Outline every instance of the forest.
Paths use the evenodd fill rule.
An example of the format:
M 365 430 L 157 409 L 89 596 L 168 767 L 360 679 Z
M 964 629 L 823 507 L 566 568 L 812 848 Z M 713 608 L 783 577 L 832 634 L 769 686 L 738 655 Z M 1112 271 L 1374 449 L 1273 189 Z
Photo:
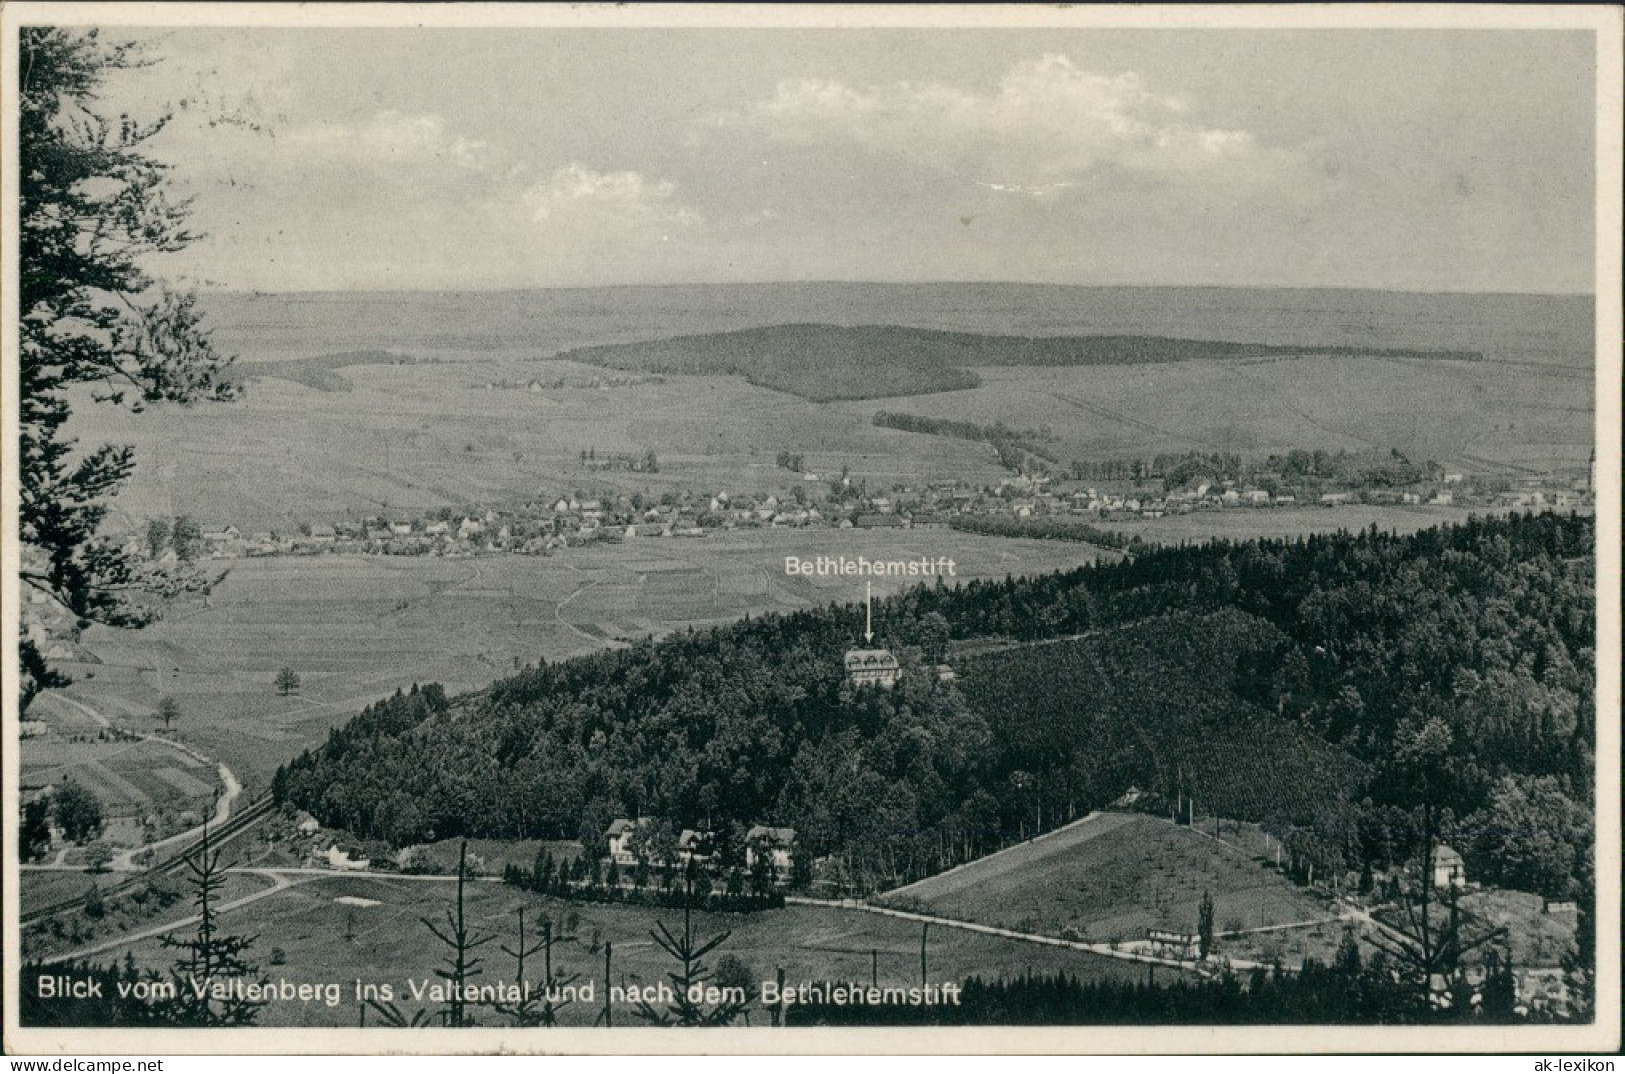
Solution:
M 787 324 L 729 332 L 582 348 L 559 353 L 556 358 L 634 372 L 701 375 L 734 374 L 758 385 L 818 402 L 908 396 L 978 387 L 981 382 L 973 366 L 1023 366 L 1056 367 L 1234 359 L 1311 354 L 1332 356 L 1349 355 L 1426 359 L 1479 360 L 1478 352 L 1284 345 L 1139 336 L 1070 336 L 1034 337 L 952 332 L 891 325 L 840 326 L 827 324 Z
M 1516 1012 L 1516 993 L 1510 964 L 1494 966 L 1480 988 L 1481 1002 L 1471 1008 L 1441 1009 L 1418 1001 L 1416 991 L 1395 984 L 1381 955 L 1365 962 L 1351 937 L 1328 966 L 1311 959 L 1296 973 L 1258 969 L 1246 974 L 1227 972 L 1212 978 L 1176 978 L 1173 982 L 1100 980 L 1086 981 L 1066 973 L 1028 974 L 1013 979 L 987 980 L 974 976 L 965 981 L 960 1004 L 931 1006 L 874 1006 L 807 1004 L 790 1010 L 787 1025 L 1146 1025 L 1509 1024 L 1527 1020 Z
M 1130 559 L 1041 576 L 918 586 L 874 605 L 875 644 L 892 649 L 903 668 L 894 690 L 852 687 L 841 658 L 863 636 L 863 607 L 836 605 L 739 621 L 528 669 L 456 700 L 430 685 L 380 701 L 277 772 L 272 792 L 330 825 L 399 844 L 456 836 L 598 839 L 613 817 L 648 815 L 704 830 L 766 822 L 795 828 L 825 890 L 867 891 L 930 874 L 1113 802 L 1131 789 L 1268 826 L 1290 847 L 1295 868 L 1338 877 L 1405 862 L 1430 838 L 1459 846 L 1475 879 L 1562 899 L 1590 892 L 1595 719 L 1593 519 L 1552 513 L 1483 518 L 1408 535 L 1367 532 L 1144 549 Z

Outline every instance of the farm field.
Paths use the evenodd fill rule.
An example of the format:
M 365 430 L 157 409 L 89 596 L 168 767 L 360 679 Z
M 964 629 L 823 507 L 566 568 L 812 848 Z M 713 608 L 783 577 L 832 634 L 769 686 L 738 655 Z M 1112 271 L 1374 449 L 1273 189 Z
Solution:
M 30 871 L 20 874 L 21 881 L 18 886 L 20 915 L 25 916 L 47 906 L 85 894 L 89 887 L 101 878 L 76 871 Z
M 219 785 L 215 768 L 182 750 L 152 739 L 137 739 L 110 734 L 81 705 L 53 693 L 36 699 L 29 716 L 46 727 L 46 733 L 33 735 L 20 744 L 20 786 L 27 791 L 72 780 L 92 792 L 100 802 L 108 822 L 104 838 L 115 844 L 134 845 L 140 842 L 140 819 L 157 812 L 193 810 L 202 815 Z
M 298 882 L 287 890 L 222 916 L 222 928 L 258 935 L 253 951 L 265 972 L 296 982 L 342 982 L 346 995 L 338 1007 L 293 1003 L 269 1005 L 259 1023 L 266 1025 L 354 1026 L 360 1012 L 351 992 L 354 980 L 391 983 L 399 998 L 409 978 L 430 978 L 444 952 L 419 919 L 440 916 L 453 900 L 454 880 L 333 876 Z M 881 984 L 918 984 L 921 929 L 915 924 L 858 912 L 806 905 L 755 914 L 695 916 L 695 934 L 706 937 L 728 930 L 732 935 L 707 961 L 730 954 L 742 961 L 756 980 L 770 980 L 782 965 L 787 983 L 829 979 L 868 982 L 876 959 Z M 486 947 L 483 983 L 514 980 L 513 962 L 496 947 L 515 942 L 519 907 L 527 908 L 527 931 L 546 913 L 560 926 L 574 914 L 576 939 L 554 947 L 555 968 L 595 983 L 601 1005 L 604 985 L 603 952 L 590 950 L 594 934 L 613 943 L 613 983 L 646 985 L 664 979 L 671 962 L 648 935 L 658 919 L 680 928 L 681 913 L 651 908 L 562 903 L 483 880 L 467 888 L 467 911 L 473 925 L 500 938 Z M 986 978 L 1062 970 L 1084 977 L 1143 978 L 1143 967 L 1102 957 L 944 928 L 931 929 L 927 949 L 929 981 L 961 981 L 973 972 Z M 129 945 L 138 965 L 165 968 L 170 955 L 148 939 Z M 598 1010 L 579 1005 L 564 1009 L 563 1024 L 590 1025 Z M 629 1006 L 615 1009 L 616 1025 L 635 1025 Z M 281 966 L 265 965 L 273 946 L 285 954 Z M 424 1005 L 408 996 L 397 1004 L 407 1014 Z M 756 1010 L 752 1023 L 765 1024 L 765 1014 Z
M 1594 440 L 1591 367 L 1339 356 L 1225 360 L 1069 368 L 975 367 L 981 387 L 898 399 L 832 404 L 832 408 L 870 419 L 880 409 L 989 425 L 999 420 L 1016 429 L 1049 428 L 1054 436 L 1045 446 L 1063 460 L 1121 458 L 1189 450 L 1261 456 L 1309 446 L 1331 452 L 1397 448 L 1416 461 L 1429 460 L 1471 471 L 1583 471 Z
M 1155 817 L 1138 814 L 1102 813 L 1060 831 L 891 893 L 886 901 L 899 907 L 989 925 L 1056 936 L 1066 930 L 1087 941 L 1143 940 L 1147 928 L 1194 934 L 1203 890 L 1213 896 L 1216 927 L 1225 933 L 1327 919 L 1335 911 L 1278 873 L 1264 858 Z M 1311 955 L 1324 961 L 1342 938 L 1342 925 L 1333 923 L 1305 928 L 1255 933 L 1221 940 L 1221 952 L 1238 957 L 1269 960 L 1279 957 L 1290 966 Z
M 182 712 L 169 735 L 232 767 L 251 796 L 264 789 L 275 769 L 367 704 L 414 683 L 440 682 L 452 693 L 476 689 L 537 659 L 557 660 L 635 637 L 823 603 L 860 601 L 864 587 L 853 579 L 786 577 L 783 558 L 838 553 L 870 557 L 951 556 L 962 579 L 1059 570 L 1092 561 L 1099 551 L 1085 545 L 993 538 L 935 528 L 911 531 L 769 530 L 720 533 L 698 539 L 636 538 L 620 545 L 572 549 L 550 557 L 491 556 L 466 559 L 338 556 L 284 557 L 218 561 L 230 573 L 208 602 L 180 605 L 141 632 L 90 628 L 82 646 L 95 660 L 63 665 L 76 681 L 67 694 L 101 713 L 118 729 L 149 734 L 160 726 L 153 715 L 162 696 L 174 697 Z M 99 762 L 96 744 L 64 741 L 63 735 L 94 736 L 98 726 L 77 709 L 44 697 L 35 705 L 54 733 L 22 742 L 25 776 L 57 765 Z M 272 683 L 282 666 L 292 667 L 302 679 L 299 692 L 283 698 Z M 877 597 L 903 587 L 899 578 L 875 581 Z M 119 786 L 120 796 L 139 801 L 140 793 Z M 175 767 L 170 757 L 158 757 L 157 768 Z M 209 773 L 184 771 L 207 781 Z

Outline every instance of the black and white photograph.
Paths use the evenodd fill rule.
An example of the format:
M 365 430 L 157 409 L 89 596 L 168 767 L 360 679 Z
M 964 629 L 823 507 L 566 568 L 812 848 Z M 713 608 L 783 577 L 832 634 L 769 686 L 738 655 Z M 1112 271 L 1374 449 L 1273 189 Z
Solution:
M 1616 7 L 793 7 L 14 3 L 4 13 L 5 1046 L 9 1054 L 251 1050 L 313 1052 L 1442 1052 L 1613 1051 L 1620 1047 L 1620 9 Z

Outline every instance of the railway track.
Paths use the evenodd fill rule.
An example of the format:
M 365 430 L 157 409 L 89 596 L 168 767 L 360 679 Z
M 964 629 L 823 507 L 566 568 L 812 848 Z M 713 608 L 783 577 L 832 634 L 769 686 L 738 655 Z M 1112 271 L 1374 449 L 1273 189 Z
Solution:
M 104 897 L 113 897 L 133 889 L 152 876 L 177 873 L 184 868 L 186 859 L 201 849 L 204 837 L 200 834 L 198 838 L 178 846 L 138 873 L 84 874 L 88 876 L 108 875 L 121 877 L 120 883 L 98 893 Z M 271 813 L 276 806 L 267 792 L 234 813 L 227 823 L 207 833 L 211 851 L 229 844 Z M 26 927 L 63 912 L 80 908 L 86 902 L 84 894 L 40 907 L 21 917 L 19 926 Z

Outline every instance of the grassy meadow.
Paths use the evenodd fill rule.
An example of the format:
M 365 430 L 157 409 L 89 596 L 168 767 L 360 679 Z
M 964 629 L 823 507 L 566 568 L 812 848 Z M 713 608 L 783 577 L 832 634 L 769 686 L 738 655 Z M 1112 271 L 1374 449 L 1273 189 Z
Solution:
M 1143 939 L 1148 928 L 1194 934 L 1202 892 L 1208 891 L 1214 900 L 1216 926 L 1223 931 L 1239 931 L 1318 921 L 1333 915 L 1332 909 L 1278 872 L 1268 858 L 1154 816 L 1103 813 L 1058 832 L 899 890 L 888 900 L 901 907 L 982 924 L 1054 936 L 1067 935 L 1094 942 Z M 1311 954 L 1324 960 L 1341 939 L 1342 925 L 1334 924 L 1247 934 L 1222 941 L 1223 952 L 1240 958 L 1280 958 L 1292 966 Z

